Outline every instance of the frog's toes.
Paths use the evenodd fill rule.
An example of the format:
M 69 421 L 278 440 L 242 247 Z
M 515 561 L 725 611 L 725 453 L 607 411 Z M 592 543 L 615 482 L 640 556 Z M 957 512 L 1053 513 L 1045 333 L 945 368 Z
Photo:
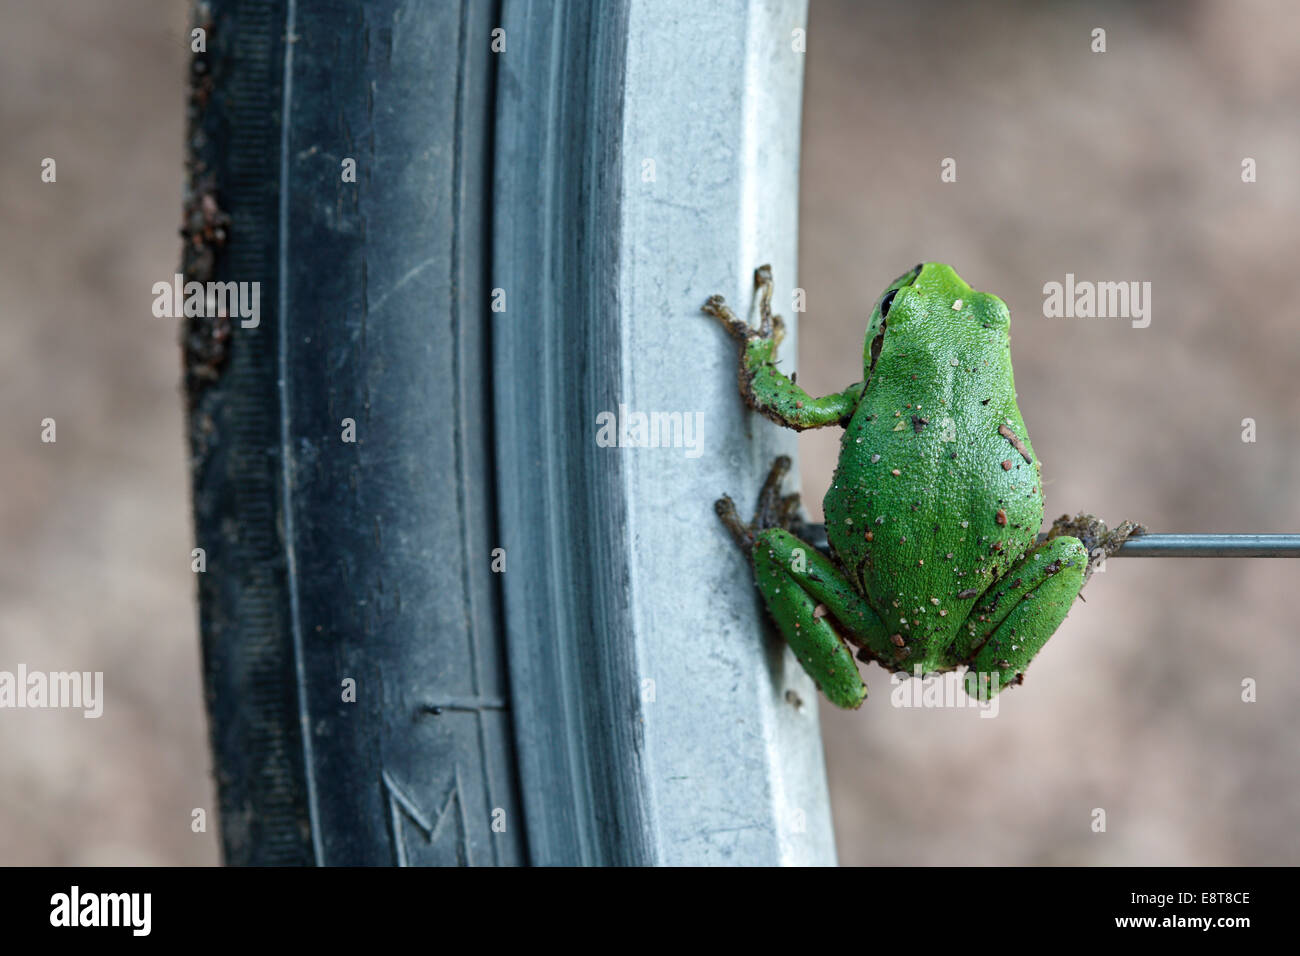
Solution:
M 734 313 L 721 295 L 710 296 L 700 310 L 719 319 L 732 337 L 744 345 L 757 341 L 770 342 L 774 348 L 784 338 L 784 324 L 780 316 L 772 314 L 771 305 L 773 286 L 771 267 L 765 263 L 754 271 L 754 286 L 758 293 L 759 328 L 754 328 Z
M 747 552 L 752 551 L 758 536 L 764 531 L 771 528 L 781 528 L 788 531 L 802 525 L 800 514 L 800 496 L 796 493 L 781 495 L 781 484 L 791 468 L 791 459 L 784 455 L 776 458 L 762 487 L 752 519 L 747 525 L 742 521 L 731 498 L 725 495 L 715 501 L 715 512 L 741 548 Z
M 751 526 L 754 536 L 769 528 L 777 527 L 789 530 L 802 523 L 799 515 L 801 504 L 799 493 L 781 495 L 781 486 L 791 467 L 791 459 L 784 455 L 776 458 L 760 492 L 759 498 Z
M 780 526 L 789 530 L 798 524 L 802 523 L 799 515 L 801 504 L 799 493 L 794 493 L 781 498 L 778 519 Z
M 738 317 L 730 308 L 721 295 L 712 295 L 702 307 L 701 311 L 720 320 L 729 334 L 743 344 L 747 342 L 758 334 L 746 322 Z
M 770 264 L 764 264 L 754 270 L 754 288 L 758 292 L 760 308 L 762 312 L 770 314 L 770 303 L 774 286 Z M 763 315 L 764 319 L 767 319 L 768 315 Z M 766 332 L 766 320 L 764 324 Z
M 741 550 L 747 553 L 751 552 L 755 544 L 756 536 L 751 527 L 747 525 L 740 519 L 732 499 L 726 494 L 714 502 L 714 510 Z
M 1147 532 L 1145 526 L 1126 520 L 1114 529 L 1109 529 L 1104 521 L 1093 515 L 1080 512 L 1073 517 L 1063 515 L 1055 521 L 1047 535 L 1049 541 L 1062 536 L 1075 537 L 1081 541 L 1089 556 L 1084 575 L 1084 583 L 1088 581 L 1095 569 L 1109 557 L 1117 552 L 1130 537 L 1139 536 Z
M 719 294 L 715 294 L 710 296 L 701 308 L 704 313 L 717 317 L 724 320 L 730 320 L 736 318 L 727 305 L 723 296 Z
M 774 286 L 770 264 L 763 264 L 754 271 L 754 285 L 758 293 L 758 303 L 760 318 L 758 337 L 772 340 L 778 344 L 783 335 L 783 326 L 779 316 L 772 316 L 771 305 Z
M 772 510 L 780 496 L 780 486 L 792 463 L 789 456 L 781 455 L 775 459 L 760 492 L 757 514 L 767 512 Z

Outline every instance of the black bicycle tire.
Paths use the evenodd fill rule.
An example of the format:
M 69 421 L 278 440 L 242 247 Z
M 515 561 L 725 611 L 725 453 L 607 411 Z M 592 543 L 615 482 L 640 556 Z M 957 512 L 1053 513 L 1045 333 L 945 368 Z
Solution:
M 198 588 L 206 690 L 225 860 L 231 864 L 510 864 L 528 861 L 509 717 L 498 581 L 494 573 L 487 227 L 494 87 L 489 35 L 497 14 L 495 3 L 449 4 L 411 14 L 404 4 L 298 4 L 284 0 L 221 0 L 199 10 L 206 48 L 192 59 L 185 271 L 187 280 L 260 281 L 262 312 L 257 327 L 219 318 L 186 319 L 184 340 L 196 538 L 207 560 Z M 355 421 L 355 442 L 343 441 L 343 418 Z M 344 181 L 346 159 L 356 161 L 356 182 Z M 454 51 L 454 57 L 428 56 L 437 47 Z

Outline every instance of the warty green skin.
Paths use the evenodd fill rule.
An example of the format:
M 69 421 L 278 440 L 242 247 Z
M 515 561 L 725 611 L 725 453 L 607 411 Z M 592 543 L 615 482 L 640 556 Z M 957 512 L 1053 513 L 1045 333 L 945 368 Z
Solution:
M 947 265 L 928 262 L 894 280 L 877 301 L 867 328 L 863 382 L 821 399 L 810 396 L 775 367 L 780 318 L 768 316 L 772 281 L 765 267 L 756 274 L 763 323 L 757 331 L 736 318 L 716 296 L 707 306 L 741 343 L 740 389 L 748 404 L 776 422 L 798 429 L 837 424 L 845 427 L 837 471 L 823 502 L 831 554 L 825 556 L 790 533 L 794 521 L 773 519 L 764 505 L 752 525 L 740 525 L 729 498 L 718 502 L 718 512 L 752 557 L 758 586 L 777 625 L 809 674 L 837 706 L 856 708 L 867 695 L 850 650 L 893 671 L 929 673 L 969 665 L 968 689 L 989 697 L 1023 678 L 1024 669 L 1064 618 L 1083 584 L 1087 553 L 1078 539 L 1065 536 L 1034 546 L 1044 516 L 1039 467 L 1016 401 L 1009 346 L 1009 312 L 1000 298 L 973 290 Z

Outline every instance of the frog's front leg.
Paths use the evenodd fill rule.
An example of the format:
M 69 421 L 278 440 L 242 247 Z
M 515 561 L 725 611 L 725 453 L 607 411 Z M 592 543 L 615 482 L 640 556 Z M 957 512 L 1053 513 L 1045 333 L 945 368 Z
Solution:
M 750 407 L 779 424 L 799 430 L 845 423 L 852 416 L 861 395 L 863 384 L 858 383 L 841 392 L 814 398 L 776 368 L 776 350 L 785 333 L 782 318 L 771 313 L 772 279 L 770 266 L 764 265 L 755 270 L 754 281 L 759 294 L 760 327 L 756 329 L 737 316 L 719 295 L 711 296 L 701 310 L 718 318 L 740 346 L 739 386 L 742 396 Z
M 886 659 L 896 652 L 879 617 L 828 556 L 791 534 L 784 525 L 794 522 L 798 496 L 779 496 L 779 485 L 790 463 L 786 457 L 777 459 L 761 493 L 752 524 L 742 523 L 730 498 L 718 499 L 716 510 L 743 550 L 750 554 L 758 588 L 780 632 L 804 668 L 831 702 L 843 708 L 858 708 L 868 693 L 858 671 L 849 641 L 866 648 L 872 655 Z
M 1063 621 L 1083 585 L 1088 559 L 1086 548 L 1076 537 L 1062 536 L 1046 541 L 1030 550 L 975 602 L 954 646 L 954 656 L 971 664 L 967 687 L 987 700 L 1011 683 L 1022 683 L 1025 668 Z

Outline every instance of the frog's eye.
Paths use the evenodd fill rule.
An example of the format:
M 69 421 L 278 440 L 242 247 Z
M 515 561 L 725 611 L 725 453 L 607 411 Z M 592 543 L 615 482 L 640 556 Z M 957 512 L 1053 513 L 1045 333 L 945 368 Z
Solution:
M 895 289 L 888 292 L 882 300 L 880 307 L 880 314 L 883 319 L 887 317 L 893 301 L 896 295 L 898 290 Z

